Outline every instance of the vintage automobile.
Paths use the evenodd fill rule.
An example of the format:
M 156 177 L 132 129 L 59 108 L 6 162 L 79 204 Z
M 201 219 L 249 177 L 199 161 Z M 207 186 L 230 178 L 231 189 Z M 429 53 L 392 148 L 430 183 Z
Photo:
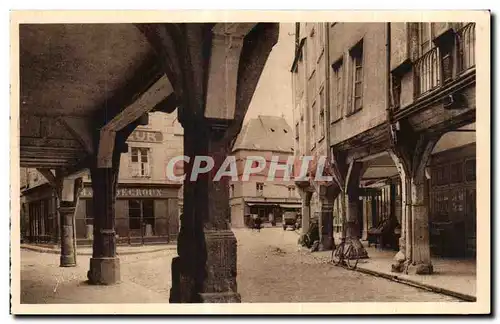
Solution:
M 296 212 L 286 211 L 283 215 L 283 230 L 285 230 L 289 227 L 293 227 L 292 228 L 294 231 L 296 228 L 297 213 Z

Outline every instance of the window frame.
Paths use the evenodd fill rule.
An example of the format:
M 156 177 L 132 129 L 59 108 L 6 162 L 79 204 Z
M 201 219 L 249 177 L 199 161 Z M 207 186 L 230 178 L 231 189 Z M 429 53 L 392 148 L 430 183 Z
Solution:
M 344 78 L 343 71 L 344 73 L 343 61 L 343 57 L 340 57 L 336 62 L 332 64 L 332 84 L 333 86 L 331 100 L 331 104 L 330 123 L 332 124 L 342 119 L 343 117 L 343 111 L 344 87 L 343 80 L 344 82 Z M 331 113 L 335 110 L 335 114 Z
M 131 166 L 133 171 L 132 173 L 132 177 L 137 178 L 151 178 L 151 171 L 152 166 L 151 161 L 151 147 L 140 147 L 134 146 L 136 147 L 130 147 L 130 158 L 129 162 Z M 134 161 L 134 157 L 138 161 Z M 144 157 L 146 161 L 143 161 Z
M 350 85 L 349 97 L 350 101 L 348 105 L 348 110 L 346 116 L 352 115 L 359 111 L 363 109 L 364 85 L 364 52 L 363 39 L 361 39 L 349 50 L 350 62 L 350 74 L 349 87 Z M 356 93 L 356 85 L 359 84 L 360 93 L 357 97 Z M 360 104 L 359 108 L 356 108 L 356 99 L 360 100 Z M 358 69 L 360 70 L 359 79 L 358 78 Z

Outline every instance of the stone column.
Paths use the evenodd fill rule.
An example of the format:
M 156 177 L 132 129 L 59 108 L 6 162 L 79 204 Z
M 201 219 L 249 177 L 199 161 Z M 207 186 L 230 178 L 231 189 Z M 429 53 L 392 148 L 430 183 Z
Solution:
M 60 229 L 61 237 L 61 246 L 60 267 L 73 267 L 77 265 L 76 256 L 75 224 L 75 206 L 69 203 L 65 202 L 61 202 L 58 210 L 60 218 L 61 230 Z
M 326 197 L 322 197 L 320 201 L 320 241 L 319 250 L 322 251 L 330 250 L 334 247 L 333 236 L 333 202 Z
M 430 254 L 429 235 L 429 221 L 426 194 L 425 177 L 423 174 L 417 175 L 411 179 L 411 225 L 412 245 L 411 264 L 409 265 L 408 272 L 418 274 L 431 274 L 433 271 Z
M 302 234 L 306 234 L 309 230 L 310 226 L 310 212 L 311 207 L 310 206 L 311 198 L 312 194 L 302 189 L 298 189 L 301 196 L 302 203 L 301 228 L 301 232 Z
M 60 228 L 61 253 L 60 260 L 60 267 L 73 267 L 77 265 L 76 257 L 77 253 L 76 249 L 75 224 L 75 213 L 79 195 L 80 193 L 81 179 L 64 179 L 60 173 L 57 169 L 54 184 L 54 188 L 57 198 L 57 204 L 56 209 L 58 213 Z
M 401 222 L 401 235 L 399 241 L 399 250 L 395 256 L 393 264 L 391 266 L 391 272 L 403 272 L 407 267 L 409 259 L 407 261 L 408 254 L 411 250 L 411 246 L 409 241 L 406 238 L 409 231 L 409 216 L 411 212 L 410 207 L 411 203 L 411 199 L 409 191 L 409 187 L 408 183 L 409 177 L 406 176 L 406 172 L 404 166 L 402 162 L 395 154 L 391 153 L 391 155 L 400 175 L 401 181 L 401 207 L 402 211 Z
M 120 282 L 120 267 L 119 260 L 116 254 L 115 212 L 116 189 L 118 178 L 120 154 L 119 150 L 115 149 L 111 168 L 98 168 L 94 166 L 90 168 L 92 182 L 93 215 L 94 215 L 93 230 L 93 252 L 90 261 L 90 268 L 87 275 L 90 284 L 95 284 L 108 285 Z

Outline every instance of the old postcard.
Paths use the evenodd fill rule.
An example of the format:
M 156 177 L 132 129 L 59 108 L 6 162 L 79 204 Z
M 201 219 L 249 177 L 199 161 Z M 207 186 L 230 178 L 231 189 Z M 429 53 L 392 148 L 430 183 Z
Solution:
M 11 286 L 12 314 L 486 314 L 491 312 L 490 233 L 490 13 L 486 11 L 282 11 L 66 11 L 20 11 L 11 13 Z

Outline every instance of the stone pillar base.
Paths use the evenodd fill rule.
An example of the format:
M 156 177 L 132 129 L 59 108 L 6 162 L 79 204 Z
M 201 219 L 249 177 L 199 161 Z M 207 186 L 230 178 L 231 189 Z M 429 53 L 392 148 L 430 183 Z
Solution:
M 77 265 L 76 260 L 74 255 L 61 255 L 60 258 L 60 267 L 74 267 Z
M 204 283 L 203 293 L 236 293 L 237 289 L 236 274 L 237 276 L 237 241 L 234 233 L 230 230 L 205 230 L 205 234 L 207 254 L 207 262 L 206 267 L 207 273 L 207 277 Z
M 323 235 L 323 236 L 320 241 L 319 250 L 320 251 L 328 251 L 333 249 L 334 248 L 333 239 L 334 238 L 330 237 Z
M 120 266 L 119 259 L 115 257 L 90 258 L 90 269 L 88 272 L 87 276 L 90 284 L 103 285 L 109 285 L 118 283 L 120 280 Z
M 241 297 L 239 293 L 235 292 L 222 292 L 220 293 L 201 293 L 200 296 L 203 304 L 204 303 L 241 303 Z
M 351 239 L 352 241 L 353 246 L 356 252 L 359 259 L 365 259 L 369 258 L 368 253 L 359 239 L 355 238 L 357 239 Z
M 408 274 L 413 275 L 417 274 L 420 275 L 428 275 L 433 273 L 433 267 L 431 263 L 425 264 L 427 263 L 420 263 L 418 264 L 413 264 L 408 266 Z

